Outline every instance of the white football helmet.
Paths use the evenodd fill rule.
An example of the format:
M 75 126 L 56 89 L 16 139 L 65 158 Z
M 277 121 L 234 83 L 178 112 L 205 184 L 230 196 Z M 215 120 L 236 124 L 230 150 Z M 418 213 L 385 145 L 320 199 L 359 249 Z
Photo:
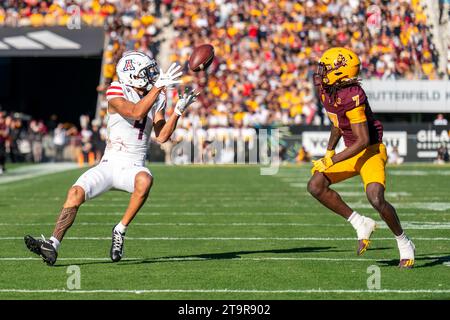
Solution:
M 116 72 L 120 82 L 133 87 L 140 88 L 147 87 L 148 90 L 151 87 L 157 79 L 160 73 L 158 66 L 155 60 L 143 53 L 138 51 L 127 51 L 122 57 L 116 65 Z

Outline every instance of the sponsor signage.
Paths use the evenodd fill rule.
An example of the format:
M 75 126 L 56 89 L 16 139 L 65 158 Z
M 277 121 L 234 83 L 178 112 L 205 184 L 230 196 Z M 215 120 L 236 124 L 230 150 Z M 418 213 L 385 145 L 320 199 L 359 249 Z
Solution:
M 317 157 L 323 156 L 325 154 L 327 147 L 330 133 L 327 131 L 306 131 L 302 133 L 302 143 L 305 148 L 312 156 Z M 406 156 L 408 152 L 407 143 L 407 131 L 388 131 L 384 133 L 383 138 L 383 142 L 386 146 L 388 152 L 392 152 L 393 148 L 397 148 L 399 152 L 400 156 Z M 336 148 L 336 152 L 342 151 L 345 147 L 342 138 Z
M 392 113 L 406 113 L 410 112 L 421 113 L 450 113 L 450 82 L 443 80 L 397 80 L 393 81 L 385 80 L 363 80 L 362 85 L 368 97 L 371 107 L 374 112 Z

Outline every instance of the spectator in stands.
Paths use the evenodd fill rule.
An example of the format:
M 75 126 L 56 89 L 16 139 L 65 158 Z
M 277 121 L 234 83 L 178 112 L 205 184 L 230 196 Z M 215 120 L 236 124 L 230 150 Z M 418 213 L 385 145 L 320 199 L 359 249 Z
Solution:
M 171 60 L 186 64 L 193 47 L 202 43 L 210 43 L 215 46 L 216 57 L 208 72 L 186 73 L 186 83 L 194 79 L 195 86 L 203 91 L 198 103 L 186 116 L 191 119 L 189 113 L 204 113 L 213 115 L 202 122 L 202 126 L 213 126 L 218 113 L 229 114 L 228 126 L 242 119 L 244 126 L 307 124 L 319 124 L 323 122 L 323 115 L 309 80 L 321 53 L 330 46 L 349 46 L 358 53 L 362 62 L 362 73 L 364 78 L 394 79 L 399 78 L 436 79 L 437 54 L 426 25 L 427 18 L 419 1 L 377 1 L 381 24 L 375 29 L 367 21 L 369 2 L 332 0 L 325 0 L 299 2 L 291 0 L 283 1 L 230 0 L 202 1 L 167 0 L 163 2 L 169 10 L 176 34 L 171 46 Z M 101 93 L 115 77 L 114 65 L 123 51 L 133 48 L 148 52 L 158 30 L 153 29 L 158 20 L 149 7 L 141 5 L 139 1 L 116 1 L 114 14 L 106 18 L 109 41 L 105 51 L 103 70 L 104 82 L 98 88 Z M 177 95 L 175 91 L 169 99 L 176 103 Z M 121 16 L 124 11 L 130 16 L 125 19 Z M 154 12 L 159 12 L 159 1 Z M 106 106 L 104 96 L 101 105 Z
M 33 162 L 38 163 L 42 162 L 43 158 L 43 138 L 46 133 L 47 130 L 44 124 L 40 119 L 40 121 L 32 120 L 29 125 L 29 136 L 31 141 L 32 147 Z
M 9 116 L 9 118 L 7 122 L 9 122 L 9 146 L 10 158 L 12 163 L 23 161 L 21 153 L 19 150 L 19 144 L 22 133 L 23 128 L 22 127 L 22 122 L 20 119 Z
M 311 154 L 306 150 L 304 146 L 301 146 L 299 150 L 296 158 L 296 162 L 299 163 L 310 163 L 312 159 Z
M 442 144 L 437 151 L 437 158 L 435 161 L 435 163 L 439 164 L 443 164 L 447 162 L 449 162 L 449 155 L 447 147 L 443 144 Z
M 447 11 L 447 20 L 450 16 L 450 0 L 439 0 L 439 24 L 443 24 L 445 23 L 444 16 L 445 11 Z
M 433 123 L 433 125 L 438 126 L 444 126 L 448 125 L 448 120 L 444 118 L 444 115 L 442 114 L 438 114 L 436 118 Z
M 63 161 L 64 157 L 64 148 L 66 144 L 66 129 L 64 128 L 64 124 L 60 123 L 59 123 L 55 129 L 53 135 L 53 141 L 55 148 L 55 159 L 53 159 L 57 162 Z
M 404 158 L 400 156 L 400 154 L 397 146 L 396 146 L 392 148 L 392 151 L 388 153 L 388 163 L 398 165 L 402 164 L 404 162 Z
M 101 130 L 105 128 L 100 127 L 100 121 L 98 120 L 93 120 L 92 123 L 92 134 L 91 138 L 92 144 L 92 148 L 95 155 L 95 161 L 98 163 L 101 159 L 103 155 L 106 145 L 106 138 L 104 130 Z
M 8 137 L 8 128 L 6 124 L 5 114 L 4 113 L 0 111 L 0 175 L 4 173 L 6 170 L 5 166 L 6 158 L 6 141 Z
M 54 114 L 53 113 L 50 117 L 50 118 L 46 123 L 46 125 L 48 132 L 53 132 L 56 128 L 58 124 L 58 115 Z

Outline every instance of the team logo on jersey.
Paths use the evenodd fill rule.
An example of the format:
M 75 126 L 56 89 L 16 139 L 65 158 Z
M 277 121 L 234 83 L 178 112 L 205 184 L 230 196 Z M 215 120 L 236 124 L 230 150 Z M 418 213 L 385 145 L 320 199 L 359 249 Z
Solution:
M 130 71 L 135 70 L 134 65 L 133 67 L 133 63 L 131 59 L 129 59 L 125 61 L 125 65 L 123 69 L 123 71 Z

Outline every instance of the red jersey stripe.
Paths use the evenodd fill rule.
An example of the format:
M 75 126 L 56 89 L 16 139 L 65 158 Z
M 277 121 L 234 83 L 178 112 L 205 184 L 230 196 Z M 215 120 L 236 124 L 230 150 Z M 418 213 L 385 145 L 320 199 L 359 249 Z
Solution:
M 110 89 L 117 89 L 121 90 L 123 89 L 119 86 L 111 86 L 107 89 L 109 90 Z
M 123 96 L 123 93 L 121 92 L 107 92 L 106 95 L 108 96 L 112 95 Z

